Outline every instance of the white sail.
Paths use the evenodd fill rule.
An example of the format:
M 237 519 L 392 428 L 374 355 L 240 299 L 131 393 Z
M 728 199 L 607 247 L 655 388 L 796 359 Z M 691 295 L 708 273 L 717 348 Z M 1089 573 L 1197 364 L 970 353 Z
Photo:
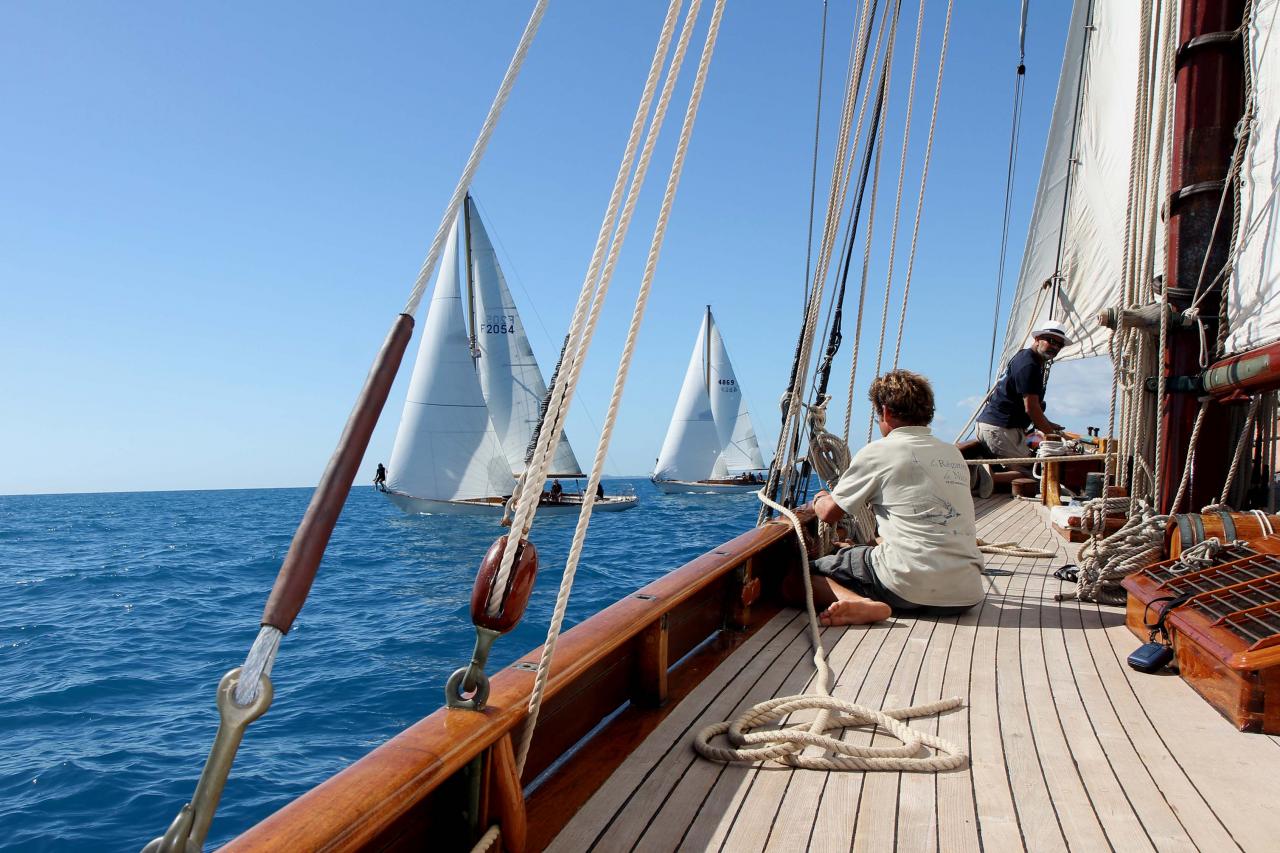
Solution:
M 692 482 L 725 476 L 725 466 L 721 457 L 722 445 L 707 387 L 706 359 L 707 335 L 706 322 L 700 322 L 698 335 L 676 406 L 654 472 L 654 478 L 661 480 L 676 480 Z
M 1238 256 L 1231 274 L 1228 315 L 1230 327 L 1225 349 L 1233 354 L 1280 339 L 1280 261 L 1280 214 L 1277 210 L 1277 189 L 1280 185 L 1280 159 L 1277 155 L 1277 142 L 1280 137 L 1280 44 L 1273 43 L 1280 34 L 1280 3 L 1275 0 L 1255 0 L 1248 34 L 1254 120 L 1241 168 L 1240 211 L 1240 232 Z M 1216 304 L 1207 313 L 1216 313 Z
M 421 341 L 404 409 L 388 467 L 387 487 L 392 491 L 422 498 L 447 501 L 507 495 L 514 490 L 514 478 L 493 428 L 470 353 L 459 286 L 458 231 L 456 224 L 446 245 L 432 298 L 421 328 Z
M 524 471 L 527 448 L 539 421 L 540 406 L 546 395 L 546 387 L 518 312 L 498 262 L 494 248 L 472 200 L 468 196 L 463 208 L 468 215 L 470 251 L 475 292 L 475 340 L 480 353 L 477 365 L 482 391 L 494 429 L 502 445 L 511 470 L 517 474 Z M 582 472 L 566 436 L 562 435 L 548 476 L 581 476 Z
M 1097 326 L 1096 313 L 1116 304 L 1121 285 L 1134 103 L 1138 69 L 1139 5 L 1125 0 L 1075 0 L 1052 119 L 1019 278 L 1007 324 L 1001 363 L 1027 344 L 1027 334 L 1036 321 L 1051 316 L 1064 324 L 1072 343 L 1057 356 L 1058 361 L 1107 354 L 1110 332 Z M 1052 280 L 1057 272 L 1061 274 L 1058 303 L 1051 306 Z M 1075 141 L 1074 171 L 1072 153 L 1073 136 Z
M 764 465 L 741 385 L 738 381 L 721 334 L 708 309 L 707 326 L 711 329 L 710 350 L 710 380 L 709 395 L 722 451 L 721 457 L 726 471 L 732 473 L 764 469 Z

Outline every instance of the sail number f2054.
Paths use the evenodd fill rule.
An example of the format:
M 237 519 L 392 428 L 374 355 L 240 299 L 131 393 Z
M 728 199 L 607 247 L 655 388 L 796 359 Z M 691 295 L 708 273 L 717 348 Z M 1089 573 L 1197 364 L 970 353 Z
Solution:
M 480 326 L 480 331 L 486 334 L 510 334 L 516 332 L 516 320 L 515 315 L 486 315 L 483 322 L 479 324 Z

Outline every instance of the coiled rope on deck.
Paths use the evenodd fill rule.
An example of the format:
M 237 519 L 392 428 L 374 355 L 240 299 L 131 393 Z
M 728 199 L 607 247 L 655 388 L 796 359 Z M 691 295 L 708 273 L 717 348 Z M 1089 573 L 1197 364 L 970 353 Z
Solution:
M 733 721 L 709 725 L 698 732 L 692 745 L 699 755 L 712 760 L 736 763 L 769 760 L 798 768 L 824 770 L 881 770 L 915 772 L 935 772 L 961 768 L 969 758 L 959 747 L 938 736 L 912 729 L 903 720 L 933 715 L 962 706 L 963 699 L 954 697 L 900 709 L 876 710 L 831 696 L 832 675 L 821 640 L 811 585 L 805 580 L 804 589 L 817 692 L 775 698 L 753 706 Z M 829 731 L 874 724 L 901 742 L 898 746 L 863 746 L 826 735 Z M 796 535 L 802 567 L 808 564 L 802 525 L 793 511 L 769 499 L 762 490 L 756 494 L 763 503 L 787 517 Z M 773 720 L 807 708 L 819 710 L 813 722 L 767 731 L 751 731 Z M 832 757 L 803 755 L 805 747 L 816 747 L 836 754 Z M 711 740 L 724 734 L 733 746 L 714 746 Z M 935 751 L 930 756 L 919 755 L 923 746 Z

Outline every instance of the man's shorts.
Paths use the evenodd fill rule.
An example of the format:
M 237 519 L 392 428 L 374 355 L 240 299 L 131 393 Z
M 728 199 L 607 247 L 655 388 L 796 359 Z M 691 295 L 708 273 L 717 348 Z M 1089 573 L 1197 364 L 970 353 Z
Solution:
M 810 564 L 812 573 L 827 577 L 860 596 L 888 604 L 894 612 L 914 616 L 954 616 L 969 610 L 972 605 L 960 606 L 934 606 L 920 605 L 907 601 L 885 587 L 874 572 L 871 555 L 874 546 L 856 545 L 841 549 L 833 555 L 817 559 Z
M 1025 443 L 1025 431 L 1017 427 L 1010 428 L 979 422 L 976 426 L 976 436 L 996 458 L 1021 458 L 1031 455 Z

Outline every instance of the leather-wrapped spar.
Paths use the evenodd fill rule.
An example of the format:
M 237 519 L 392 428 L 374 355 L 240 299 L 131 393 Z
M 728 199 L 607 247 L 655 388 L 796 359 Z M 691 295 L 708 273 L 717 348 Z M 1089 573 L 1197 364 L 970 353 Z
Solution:
M 412 316 L 400 313 L 395 321 L 370 370 L 340 439 L 291 543 L 264 609 L 261 624 L 287 633 L 305 602 L 335 525 L 343 507 L 411 337 L 414 324 Z

